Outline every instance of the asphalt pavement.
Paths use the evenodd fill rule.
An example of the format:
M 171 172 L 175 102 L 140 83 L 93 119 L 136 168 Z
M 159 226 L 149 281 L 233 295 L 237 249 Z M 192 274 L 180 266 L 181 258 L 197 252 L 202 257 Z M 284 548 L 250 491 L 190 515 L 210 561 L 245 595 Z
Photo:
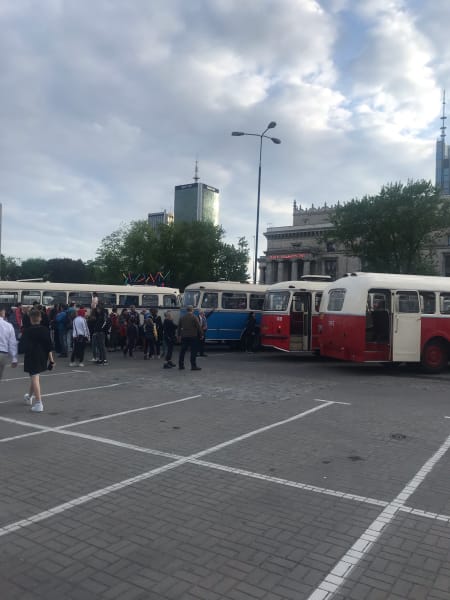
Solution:
M 165 369 L 162 360 L 144 361 L 141 352 L 132 359 L 110 352 L 108 365 L 95 365 L 87 360 L 84 368 L 70 367 L 67 359 L 58 359 L 55 370 L 41 377 L 44 413 L 31 413 L 22 401 L 29 384 L 22 367 L 6 369 L 0 387 L 0 598 L 6 600 L 446 600 L 450 599 L 450 371 L 437 376 L 422 375 L 414 366 L 390 370 L 377 365 L 359 365 L 267 352 L 247 354 L 216 346 L 207 348 L 208 357 L 198 359 L 200 371 Z

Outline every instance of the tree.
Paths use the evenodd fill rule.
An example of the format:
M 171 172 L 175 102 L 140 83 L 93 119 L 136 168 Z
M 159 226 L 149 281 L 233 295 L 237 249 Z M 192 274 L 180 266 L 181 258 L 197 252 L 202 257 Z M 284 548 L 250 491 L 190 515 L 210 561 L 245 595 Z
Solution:
M 41 258 L 30 258 L 22 261 L 21 266 L 21 279 L 33 279 L 42 278 L 46 279 L 48 275 L 48 260 Z
M 81 259 L 76 260 L 68 258 L 55 258 L 47 260 L 47 270 L 46 279 L 53 282 L 66 283 L 83 283 L 87 282 L 88 269 L 87 268 Z
M 337 207 L 333 219 L 335 227 L 334 238 L 343 244 L 348 253 L 360 258 L 365 270 L 379 272 L 433 274 L 433 265 L 428 253 L 428 248 L 441 233 L 444 228 L 450 227 L 450 203 L 445 199 L 440 197 L 437 189 L 429 182 L 422 180 L 414 181 L 410 180 L 407 184 L 393 183 L 385 185 L 376 196 L 365 196 L 361 199 L 352 199 L 349 203 Z
M 2 253 L 0 256 L 0 273 L 1 279 L 6 280 L 16 280 L 21 277 L 21 269 L 20 262 L 16 258 L 10 257 L 5 257 Z
M 96 254 L 95 266 L 101 282 L 117 283 L 123 280 L 123 273 L 131 272 L 135 275 L 155 275 L 160 271 L 165 277 L 165 285 L 183 288 L 188 284 L 196 281 L 215 280 L 221 278 L 235 278 L 241 280 L 247 280 L 248 245 L 242 237 L 237 248 L 222 241 L 224 232 L 222 228 L 206 222 L 181 222 L 168 225 L 160 225 L 156 232 L 144 221 L 135 221 L 104 238 Z

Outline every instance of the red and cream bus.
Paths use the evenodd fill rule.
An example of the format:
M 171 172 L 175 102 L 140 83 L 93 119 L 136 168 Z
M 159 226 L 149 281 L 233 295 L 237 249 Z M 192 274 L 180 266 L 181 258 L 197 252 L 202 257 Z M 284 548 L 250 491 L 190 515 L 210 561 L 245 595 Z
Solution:
M 320 355 L 356 362 L 420 363 L 426 372 L 437 373 L 447 368 L 450 355 L 450 278 L 425 276 L 369 273 L 355 272 L 332 283 L 324 292 L 320 308 Z
M 261 342 L 263 346 L 270 347 L 287 352 L 310 352 L 319 350 L 318 332 L 319 306 L 323 290 L 330 284 L 331 278 L 324 276 L 312 276 L 305 277 L 298 281 L 285 281 L 271 285 L 266 292 L 261 323 Z

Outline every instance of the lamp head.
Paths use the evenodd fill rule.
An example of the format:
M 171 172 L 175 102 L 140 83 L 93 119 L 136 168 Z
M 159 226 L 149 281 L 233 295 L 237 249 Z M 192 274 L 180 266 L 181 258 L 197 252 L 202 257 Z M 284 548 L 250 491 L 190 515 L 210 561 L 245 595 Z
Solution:
M 268 124 L 267 129 L 271 129 L 275 127 L 276 127 L 276 122 L 274 121 L 272 121 Z
M 241 136 L 245 135 L 244 132 L 236 131 L 234 131 L 230 134 L 233 136 Z
M 277 144 L 281 144 L 281 140 L 279 138 L 271 137 L 269 138 L 271 139 L 273 143 Z

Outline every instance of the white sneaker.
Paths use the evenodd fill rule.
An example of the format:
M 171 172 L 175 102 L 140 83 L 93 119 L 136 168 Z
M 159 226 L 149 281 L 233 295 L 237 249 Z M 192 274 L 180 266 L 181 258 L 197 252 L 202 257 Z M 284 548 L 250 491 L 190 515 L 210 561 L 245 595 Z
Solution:
M 43 404 L 40 400 L 39 402 L 35 402 L 35 404 L 31 406 L 31 411 L 34 412 L 43 412 Z
M 32 405 L 34 399 L 34 395 L 30 396 L 30 394 L 26 393 L 24 396 L 24 404 L 30 406 Z
M 84 367 L 84 363 L 79 363 L 79 367 Z
M 91 361 L 91 362 L 96 363 L 97 361 L 97 359 L 96 358 L 92 358 Z
M 70 367 L 75 367 L 76 365 L 76 364 L 72 362 L 70 363 L 69 364 Z

